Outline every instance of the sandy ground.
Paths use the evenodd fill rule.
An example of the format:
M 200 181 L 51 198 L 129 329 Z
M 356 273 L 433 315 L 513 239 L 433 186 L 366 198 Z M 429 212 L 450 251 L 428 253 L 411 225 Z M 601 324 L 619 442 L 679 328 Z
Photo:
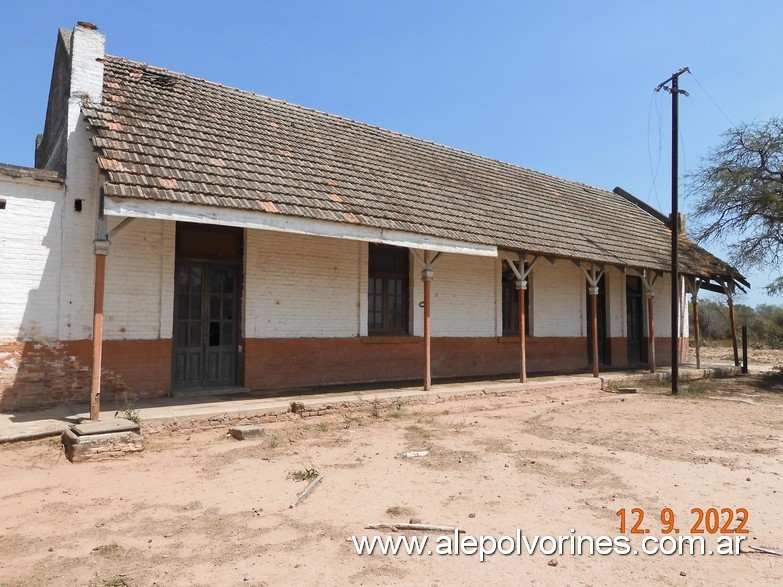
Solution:
M 777 349 L 749 349 L 748 357 L 750 367 L 755 365 L 761 368 L 772 366 L 783 365 L 783 350 Z M 702 361 L 706 364 L 733 364 L 734 360 L 733 349 L 728 341 L 728 346 L 703 346 L 700 351 Z M 691 346 L 690 353 L 690 361 L 695 362 L 695 349 Z M 742 356 L 741 345 L 738 350 L 739 350 L 740 361 Z
M 659 511 L 670 506 L 684 535 L 695 521 L 691 508 L 747 508 L 748 544 L 783 550 L 783 385 L 760 384 L 759 376 L 741 379 L 704 381 L 685 386 L 680 397 L 670 397 L 665 387 L 650 387 L 635 395 L 577 391 L 453 401 L 386 412 L 324 417 L 267 425 L 264 439 L 237 442 L 218 430 L 148 431 L 145 452 L 111 461 L 71 464 L 63 457 L 57 440 L 0 446 L 0 586 L 23 585 L 328 585 L 471 584 L 598 585 L 626 583 L 680 585 L 783 584 L 783 557 L 748 552 L 735 556 L 593 556 L 495 555 L 480 563 L 478 556 L 356 555 L 350 535 L 399 535 L 387 530 L 363 530 L 368 523 L 410 521 L 459 526 L 471 535 L 549 535 L 619 535 L 619 508 L 644 508 L 652 535 L 660 536 Z M 291 472 L 315 469 L 327 475 L 311 495 L 293 510 L 288 507 L 307 484 L 290 479 Z M 403 451 L 430 450 L 425 458 L 403 458 Z

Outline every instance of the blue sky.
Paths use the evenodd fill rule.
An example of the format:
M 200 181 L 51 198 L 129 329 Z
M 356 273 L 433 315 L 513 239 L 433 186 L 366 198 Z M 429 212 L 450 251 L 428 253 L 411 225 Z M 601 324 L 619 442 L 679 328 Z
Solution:
M 692 94 L 681 100 L 680 171 L 692 171 L 730 125 L 783 114 L 783 77 L 780 72 L 783 2 L 773 1 L 526 1 L 277 1 L 121 2 L 44 0 L 0 2 L 0 162 L 32 166 L 35 135 L 42 131 L 57 27 L 71 28 L 79 20 L 94 22 L 107 37 L 107 52 L 323 110 L 606 189 L 620 186 L 668 214 L 670 207 L 670 96 L 652 89 L 683 65 L 694 73 L 681 77 L 681 86 Z M 744 303 L 781 302 L 764 296 L 761 287 L 771 279 L 768 271 L 750 273 L 754 288 Z M 687 199 L 680 204 L 687 211 L 691 203 Z

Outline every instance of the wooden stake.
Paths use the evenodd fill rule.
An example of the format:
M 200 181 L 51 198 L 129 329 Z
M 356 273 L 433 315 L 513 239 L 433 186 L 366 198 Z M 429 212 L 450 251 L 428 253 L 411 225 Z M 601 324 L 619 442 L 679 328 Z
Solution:
M 289 507 L 289 509 L 296 507 L 302 500 L 308 496 L 315 487 L 315 486 L 319 484 L 325 476 L 325 473 L 320 473 L 317 477 L 310 482 L 303 492 L 298 495 L 296 499 Z
M 365 529 L 378 529 L 395 531 L 400 530 L 436 531 L 437 532 L 462 532 L 459 528 L 450 526 L 435 525 L 427 524 L 403 523 L 395 524 L 378 523 L 380 524 L 369 524 L 365 526 Z
M 92 362 L 90 408 L 90 419 L 95 421 L 99 420 L 100 408 L 102 353 L 102 335 L 104 304 L 105 272 L 106 254 L 96 253 L 95 258 L 95 277 L 94 300 Z

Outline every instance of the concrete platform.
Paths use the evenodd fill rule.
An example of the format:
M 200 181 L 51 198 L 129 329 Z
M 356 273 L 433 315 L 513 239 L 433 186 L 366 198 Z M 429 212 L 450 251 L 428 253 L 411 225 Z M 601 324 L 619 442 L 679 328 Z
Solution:
M 62 441 L 67 458 L 72 462 L 81 462 L 91 460 L 98 460 L 117 457 L 130 453 L 141 452 L 144 448 L 144 443 L 139 424 L 132 421 L 120 418 L 101 420 L 72 425 L 62 433 Z
M 402 385 L 398 387 L 350 386 L 331 390 L 311 389 L 293 390 L 284 395 L 273 395 L 267 392 L 246 392 L 242 387 L 240 393 L 226 393 L 227 390 L 212 390 L 213 396 L 159 398 L 137 401 L 137 407 L 142 425 L 182 420 L 202 420 L 219 416 L 239 418 L 262 414 L 290 412 L 291 401 L 295 401 L 302 404 L 307 412 L 317 411 L 320 406 L 378 400 L 425 398 L 434 401 L 444 398 L 482 394 L 519 393 L 564 389 L 601 390 L 611 383 L 651 380 L 665 381 L 670 379 L 670 373 L 665 367 L 654 374 L 644 371 L 614 371 L 605 373 L 596 379 L 588 373 L 563 375 L 531 376 L 525 385 L 513 378 L 440 382 L 435 381 L 431 392 L 424 392 L 419 385 Z M 33 411 L 0 413 L 0 444 L 60 435 L 73 424 L 89 420 L 89 404 L 80 404 Z M 699 370 L 685 364 L 679 368 L 681 381 L 709 377 L 729 377 L 739 375 L 739 368 L 729 365 L 711 365 Z M 114 420 L 121 408 L 105 401 L 100 416 L 100 422 Z

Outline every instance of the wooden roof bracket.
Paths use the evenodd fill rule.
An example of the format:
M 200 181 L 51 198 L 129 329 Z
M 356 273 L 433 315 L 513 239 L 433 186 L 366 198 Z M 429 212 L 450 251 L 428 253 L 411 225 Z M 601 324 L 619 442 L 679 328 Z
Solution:
M 650 271 L 646 270 L 640 270 L 641 277 L 645 290 L 647 297 L 652 298 L 655 296 L 654 285 L 659 275 L 657 272 Z
M 684 276 L 685 280 L 686 287 L 688 291 L 692 295 L 694 299 L 698 297 L 698 293 L 700 289 L 701 285 L 701 279 L 696 276 L 688 276 Z
M 123 219 L 120 223 L 110 230 L 107 235 L 109 241 L 118 233 L 135 219 L 132 217 L 128 217 Z
M 599 281 L 604 274 L 604 269 L 599 267 L 594 264 L 589 269 L 583 268 L 586 278 L 590 287 L 597 290 Z
M 536 255 L 529 264 L 526 261 L 526 253 L 518 253 L 519 260 L 518 258 L 519 267 L 518 268 L 513 259 L 506 258 L 507 263 L 517 278 L 518 286 L 522 289 L 526 289 L 527 283 L 527 279 L 534 266 L 540 257 Z
M 112 237 L 118 233 L 130 223 L 135 218 L 131 217 L 126 217 L 120 223 L 110 230 L 107 229 L 107 219 L 104 209 L 105 197 L 103 185 L 101 187 L 99 193 L 98 217 L 96 238 L 94 242 L 94 253 L 97 255 L 108 255 Z
M 433 255 L 431 251 L 425 250 L 423 252 L 416 249 L 410 249 L 416 259 L 422 267 L 423 272 L 432 272 L 436 264 L 442 257 L 443 252 L 438 252 Z

